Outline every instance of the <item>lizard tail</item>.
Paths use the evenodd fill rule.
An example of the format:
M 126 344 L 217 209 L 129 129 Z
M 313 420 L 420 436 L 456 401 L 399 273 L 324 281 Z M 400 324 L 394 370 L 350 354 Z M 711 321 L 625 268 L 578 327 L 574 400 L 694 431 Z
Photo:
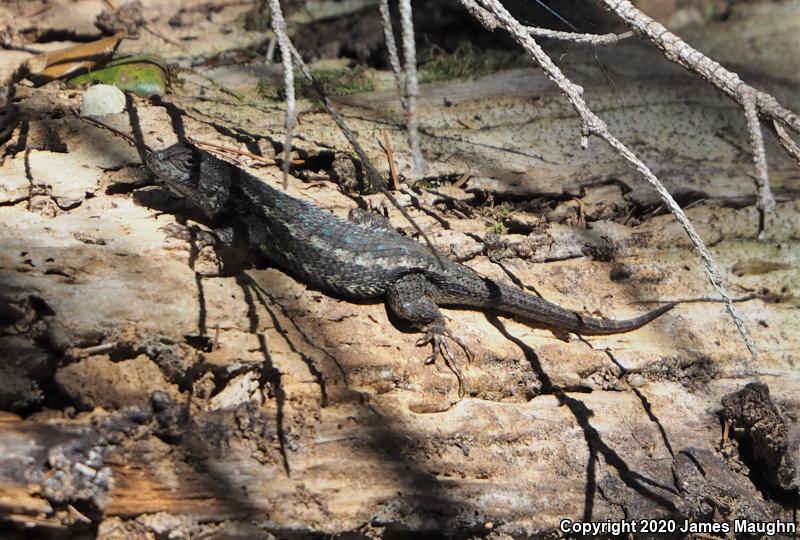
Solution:
M 628 332 L 637 329 L 653 320 L 675 307 L 677 302 L 668 303 L 638 317 L 625 320 L 619 320 L 601 319 L 582 315 L 515 288 L 502 286 L 499 300 L 496 305 L 497 310 L 555 329 L 561 329 L 580 334 L 595 335 L 604 335 Z
M 583 334 L 603 335 L 628 332 L 641 327 L 662 315 L 676 306 L 677 302 L 673 302 L 665 304 L 642 315 L 631 319 L 623 320 L 608 320 L 593 318 L 581 317 L 584 321 L 584 325 Z M 578 332 L 582 331 L 579 328 Z

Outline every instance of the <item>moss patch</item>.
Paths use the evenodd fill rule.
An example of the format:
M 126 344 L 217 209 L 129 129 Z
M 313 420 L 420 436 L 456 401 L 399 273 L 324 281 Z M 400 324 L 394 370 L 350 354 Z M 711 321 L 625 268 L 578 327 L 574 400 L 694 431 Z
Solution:
M 375 86 L 366 66 L 359 65 L 354 68 L 334 69 L 312 69 L 311 72 L 315 79 L 319 83 L 326 95 L 331 96 L 341 96 L 372 91 Z M 263 79 L 257 87 L 258 95 L 265 99 L 280 100 L 285 99 L 285 92 L 283 86 Z M 317 94 L 300 72 L 295 72 L 295 90 L 298 97 L 305 97 L 317 101 Z
M 451 54 L 438 47 L 434 46 L 424 55 L 419 70 L 419 82 L 424 83 L 436 82 L 453 79 L 472 79 L 506 69 L 529 67 L 531 64 L 522 53 L 512 51 L 490 50 L 479 49 L 470 42 L 460 42 Z

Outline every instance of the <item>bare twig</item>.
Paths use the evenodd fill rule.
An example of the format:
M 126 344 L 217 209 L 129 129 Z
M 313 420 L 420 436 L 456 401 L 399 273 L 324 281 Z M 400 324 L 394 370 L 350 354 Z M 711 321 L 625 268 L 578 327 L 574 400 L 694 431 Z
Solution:
M 423 175 L 425 171 L 425 163 L 421 151 L 417 119 L 416 103 L 418 94 L 418 86 L 416 62 L 416 54 L 411 2 L 410 0 L 399 0 L 399 7 L 405 69 L 405 85 L 406 125 L 408 132 L 408 141 L 415 171 L 419 175 Z
M 588 137 L 592 135 L 599 137 L 612 147 L 617 153 L 640 173 L 656 190 L 664 202 L 670 209 L 691 240 L 703 262 L 711 282 L 725 301 L 726 307 L 745 343 L 753 361 L 757 360 L 756 348 L 734 305 L 724 286 L 717 266 L 706 246 L 681 208 L 659 180 L 640 159 L 610 132 L 606 124 L 589 109 L 582 97 L 583 89 L 568 79 L 541 48 L 522 24 L 517 21 L 503 6 L 498 0 L 459 0 L 475 18 L 490 30 L 499 27 L 504 28 L 511 36 L 539 65 L 547 77 L 551 79 L 563 92 L 581 119 L 582 132 L 581 147 L 588 146 Z
M 405 86 L 404 78 L 400 62 L 397 47 L 394 37 L 388 0 L 381 0 L 379 7 L 383 26 L 385 39 L 391 67 L 394 74 L 395 79 L 402 106 L 406 109 Z
M 69 504 L 67 508 L 70 515 L 75 521 L 79 521 L 82 523 L 87 524 L 92 523 L 92 520 L 82 513 L 77 510 L 73 505 Z
M 119 346 L 118 342 L 114 341 L 84 348 L 78 348 L 70 349 L 69 354 L 77 358 L 82 358 L 115 350 Z
M 267 48 L 265 55 L 265 60 L 267 64 L 271 64 L 273 61 L 274 54 L 277 41 L 275 37 L 271 37 L 268 43 Z
M 146 23 L 142 25 L 142 28 L 150 33 L 155 36 L 170 44 L 178 47 L 182 47 L 182 44 L 166 36 Z
M 76 117 L 88 124 L 107 130 L 126 141 L 133 147 L 137 146 L 135 139 L 131 136 L 95 118 L 88 116 L 83 116 L 75 112 Z M 144 150 L 149 153 L 153 152 L 148 146 L 144 145 Z
M 633 32 L 627 32 L 620 34 L 609 33 L 600 35 L 596 34 L 580 33 L 550 30 L 545 28 L 526 26 L 525 29 L 533 36 L 538 37 L 551 38 L 583 44 L 602 45 L 613 45 L 622 40 L 633 36 Z
M 599 0 L 604 7 L 618 16 L 638 35 L 642 36 L 659 48 L 667 59 L 700 76 L 741 105 L 745 89 L 753 90 L 759 117 L 775 119 L 794 131 L 800 133 L 800 117 L 784 107 L 771 95 L 751 87 L 745 83 L 735 74 L 709 58 L 689 45 L 662 25 L 640 11 L 627 0 Z
M 390 175 L 394 189 L 399 191 L 401 188 L 397 174 L 392 147 L 388 132 L 385 128 L 382 130 L 385 146 L 384 150 L 385 150 L 390 171 Z
M 752 92 L 748 92 L 749 95 L 743 97 L 745 115 L 750 135 L 751 144 L 756 175 L 756 181 L 758 197 L 757 206 L 762 215 L 770 213 L 775 210 L 775 202 L 769 186 L 769 181 L 763 137 L 756 107 L 755 97 Z
M 777 120 L 772 120 L 772 127 L 778 141 L 787 153 L 800 165 L 800 148 L 789 135 L 783 127 Z
M 465 172 L 452 184 L 454 187 L 459 188 L 466 184 L 467 181 L 472 177 L 470 173 L 466 172 Z
M 190 139 L 192 143 L 199 147 L 211 150 L 215 150 L 222 153 L 238 155 L 247 157 L 255 161 L 257 161 L 266 165 L 276 165 L 275 160 L 268 158 L 232 147 L 224 146 L 209 142 Z M 292 160 L 292 164 L 304 164 L 303 160 L 298 159 Z
M 294 76 L 290 43 L 286 30 L 286 25 L 282 13 L 279 0 L 268 0 L 271 12 L 272 28 L 276 35 L 282 63 L 286 98 L 286 107 L 285 126 L 286 132 L 284 145 L 283 174 L 283 181 L 284 189 L 288 188 L 288 173 L 291 161 L 291 155 L 292 137 L 295 124 L 296 101 L 295 97 Z
M 754 129 L 758 122 L 758 117 L 766 121 L 772 121 L 776 126 L 782 125 L 800 134 L 800 117 L 784 107 L 771 95 L 756 89 L 742 81 L 737 74 L 728 70 L 689 45 L 662 25 L 639 10 L 627 0 L 598 0 L 606 9 L 620 17 L 636 34 L 646 39 L 658 48 L 667 59 L 698 75 L 739 104 L 744 110 L 748 120 L 751 141 L 754 151 L 754 159 L 758 184 L 760 209 L 765 213 L 774 207 L 774 201 L 770 192 L 766 172 L 766 161 L 759 155 L 758 142 L 761 138 L 760 130 Z M 776 128 L 776 134 L 783 148 L 796 159 L 791 150 L 791 145 L 786 145 Z M 763 147 L 763 140 L 759 146 Z

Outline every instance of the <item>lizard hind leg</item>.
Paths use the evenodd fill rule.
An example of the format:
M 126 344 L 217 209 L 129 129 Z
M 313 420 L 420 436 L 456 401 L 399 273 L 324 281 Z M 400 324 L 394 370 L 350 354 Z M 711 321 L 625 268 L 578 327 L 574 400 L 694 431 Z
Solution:
M 425 332 L 425 336 L 418 340 L 417 346 L 422 346 L 428 344 L 432 345 L 432 354 L 426 358 L 426 363 L 433 363 L 441 355 L 450 369 L 455 373 L 459 383 L 459 396 L 463 397 L 464 393 L 463 376 L 455 362 L 445 338 L 448 337 L 457 343 L 471 360 L 471 353 L 462 340 L 457 337 L 447 328 L 444 318 L 429 291 L 429 284 L 423 275 L 412 273 L 400 278 L 391 286 L 387 294 L 387 303 L 392 311 L 400 318 L 409 322 Z

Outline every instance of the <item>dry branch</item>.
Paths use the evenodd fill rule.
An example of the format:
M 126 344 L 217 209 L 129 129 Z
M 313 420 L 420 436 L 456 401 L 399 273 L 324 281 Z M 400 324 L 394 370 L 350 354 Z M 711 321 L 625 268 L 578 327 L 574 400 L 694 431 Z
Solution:
M 791 138 L 783 127 L 777 120 L 772 120 L 771 126 L 773 129 L 776 137 L 778 141 L 787 153 L 800 165 L 800 148 Z
M 771 95 L 756 89 L 742 81 L 737 74 L 728 70 L 689 45 L 662 25 L 639 10 L 627 0 L 600 0 L 601 5 L 619 17 L 638 35 L 655 45 L 667 59 L 700 76 L 710 84 L 738 103 L 743 109 L 748 119 L 748 127 L 753 148 L 759 198 L 759 208 L 763 213 L 774 210 L 774 201 L 769 189 L 765 158 L 763 154 L 763 142 L 757 118 L 774 122 L 777 127 L 781 124 L 800 134 L 800 117 L 784 107 Z M 778 140 L 786 151 L 796 159 L 796 155 L 789 149 L 792 145 L 787 143 L 788 136 L 782 137 L 778 134 Z
M 265 165 L 274 165 L 276 164 L 275 160 L 235 148 L 204 141 L 197 140 L 189 138 L 190 142 L 201 148 L 212 151 L 216 151 L 221 154 L 237 156 L 243 156 Z M 292 164 L 303 164 L 304 160 L 296 159 L 291 161 Z
M 281 55 L 286 96 L 286 105 L 285 126 L 286 132 L 284 144 L 283 177 L 284 190 L 288 187 L 288 172 L 291 161 L 291 147 L 293 131 L 295 126 L 296 98 L 295 100 L 294 77 L 289 39 L 286 31 L 286 25 L 282 13 L 279 0 L 269 0 L 271 15 L 272 27 L 276 36 Z
M 513 17 L 498 0 L 460 0 L 463 6 L 490 31 L 500 27 L 508 31 L 511 36 L 539 65 L 545 74 L 549 78 L 562 90 L 581 119 L 582 131 L 581 145 L 585 147 L 588 143 L 588 137 L 593 135 L 602 139 L 645 178 L 654 187 L 692 241 L 704 264 L 711 282 L 725 301 L 726 307 L 745 343 L 753 361 L 757 361 L 757 352 L 752 339 L 724 286 L 717 266 L 707 248 L 686 215 L 668 191 L 647 166 L 629 149 L 610 132 L 605 122 L 589 109 L 582 97 L 583 89 L 568 79 L 532 37 L 528 29 Z
M 401 28 L 404 58 L 405 62 L 405 71 L 401 67 L 396 43 L 394 37 L 388 0 L 381 0 L 380 11 L 386 44 L 390 62 L 393 71 L 401 102 L 406 115 L 406 126 L 408 133 L 408 142 L 415 172 L 420 175 L 424 174 L 425 164 L 421 149 L 416 112 L 416 101 L 418 93 L 418 83 L 416 65 L 416 56 L 414 32 L 410 0 L 400 0 L 399 9 L 401 16 Z
M 390 175 L 394 189 L 399 191 L 401 188 L 398 177 L 392 148 L 390 138 L 387 130 L 383 128 L 382 133 L 385 146 L 385 151 L 390 171 Z
M 756 106 L 756 101 L 752 92 L 748 92 L 748 95 L 744 97 L 744 108 L 751 144 L 756 175 L 756 181 L 758 197 L 757 206 L 763 214 L 770 213 L 775 210 L 775 201 L 770 189 L 764 142 Z
M 570 41 L 581 44 L 604 45 L 613 45 L 617 43 L 621 40 L 632 36 L 633 32 L 627 32 L 620 34 L 609 33 L 600 35 L 596 34 L 569 32 L 552 30 L 538 27 L 526 26 L 525 28 L 532 36 L 556 39 L 566 41 Z
M 405 92 L 405 84 L 396 43 L 394 37 L 388 0 L 381 0 L 379 8 L 381 16 L 386 44 L 390 62 L 395 79 L 402 106 L 406 109 Z
M 416 103 L 418 92 L 418 85 L 416 63 L 416 55 L 414 31 L 412 17 L 411 0 L 400 0 L 399 5 L 405 72 L 406 116 L 406 121 L 410 151 L 416 174 L 420 175 L 424 174 L 425 164 L 421 151 L 416 110 Z

